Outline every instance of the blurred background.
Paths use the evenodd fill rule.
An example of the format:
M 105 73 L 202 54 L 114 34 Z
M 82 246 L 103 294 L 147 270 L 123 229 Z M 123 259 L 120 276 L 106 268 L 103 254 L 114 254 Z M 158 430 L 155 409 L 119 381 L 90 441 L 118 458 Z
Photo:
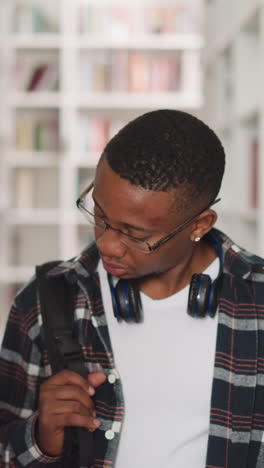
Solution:
M 91 180 L 101 151 L 108 139 L 122 126 L 134 117 L 146 111 L 161 108 L 173 108 L 188 111 L 205 120 L 216 132 L 223 142 L 227 155 L 226 175 L 221 192 L 222 200 L 217 209 L 219 216 L 218 226 L 243 246 L 264 256 L 264 121 L 264 93 L 260 90 L 264 79 L 264 0 L 22 0 L 0 0 L 0 299 L 0 331 L 4 325 L 10 304 L 18 288 L 30 278 L 34 271 L 34 265 L 52 259 L 65 259 L 75 255 L 85 246 L 91 237 L 86 223 L 75 207 L 75 201 L 81 191 Z

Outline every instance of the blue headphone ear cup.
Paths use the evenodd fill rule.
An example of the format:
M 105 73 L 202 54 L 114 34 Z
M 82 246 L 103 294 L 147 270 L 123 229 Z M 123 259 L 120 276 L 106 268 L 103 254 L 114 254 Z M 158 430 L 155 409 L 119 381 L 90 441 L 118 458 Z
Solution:
M 143 317 L 141 300 L 140 293 L 138 289 L 135 285 L 133 281 L 129 281 L 128 284 L 128 290 L 129 300 L 131 305 L 132 313 L 134 320 L 137 323 L 142 322 Z
M 217 310 L 218 304 L 219 295 L 222 284 L 222 276 L 223 275 L 219 276 L 213 281 L 211 286 L 210 291 L 208 302 L 208 315 L 213 318 L 215 315 Z
M 192 277 L 189 289 L 189 293 L 187 311 L 190 316 L 195 317 L 205 317 L 208 307 L 208 303 L 211 285 L 211 279 L 209 275 L 203 274 L 194 274 Z
M 139 291 L 134 285 L 133 281 L 128 281 L 120 279 L 117 284 L 115 288 L 115 295 L 118 306 L 120 313 L 121 319 L 122 319 L 128 322 L 138 322 L 142 321 L 142 309 Z
M 110 288 L 111 295 L 113 308 L 114 315 L 118 321 L 122 321 L 122 316 L 120 308 L 118 299 L 116 295 L 116 290 L 114 286 L 112 276 L 108 273 L 107 275 Z

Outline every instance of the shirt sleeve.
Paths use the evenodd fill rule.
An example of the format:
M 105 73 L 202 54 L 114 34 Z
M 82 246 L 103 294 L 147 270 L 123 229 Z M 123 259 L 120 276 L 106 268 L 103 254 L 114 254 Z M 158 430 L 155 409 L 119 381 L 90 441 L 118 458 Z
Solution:
M 31 281 L 17 296 L 9 314 L 0 355 L 0 468 L 18 468 L 31 466 L 38 467 L 48 464 L 58 467 L 62 467 L 61 459 L 57 457 L 49 457 L 42 453 L 38 447 L 34 435 L 34 431 L 37 414 L 39 389 L 40 385 L 50 374 L 50 368 L 41 337 L 41 327 L 39 309 L 36 297 L 35 281 Z

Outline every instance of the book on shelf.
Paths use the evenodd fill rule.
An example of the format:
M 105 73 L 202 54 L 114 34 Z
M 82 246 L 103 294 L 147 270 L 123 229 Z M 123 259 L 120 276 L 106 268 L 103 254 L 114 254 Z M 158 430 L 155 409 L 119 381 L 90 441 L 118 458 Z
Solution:
M 108 141 L 113 136 L 124 126 L 125 122 L 120 120 L 103 118 L 97 117 L 93 117 L 88 114 L 83 113 L 79 116 L 78 125 L 78 141 L 79 147 L 78 149 L 81 154 L 88 152 L 95 155 L 94 163 L 97 164 L 100 155 Z
M 37 66 L 33 72 L 29 83 L 26 91 L 54 91 L 58 89 L 59 74 L 57 66 L 47 65 L 49 64 L 45 64 Z
M 21 168 L 15 172 L 14 181 L 14 185 L 13 192 L 15 196 L 14 203 L 14 207 L 17 209 L 32 209 L 34 206 L 34 180 L 33 175 L 31 170 L 27 168 Z
M 100 54 L 98 51 L 94 57 L 93 74 L 92 91 L 97 92 L 107 92 L 111 90 L 110 84 L 111 82 L 110 78 L 111 68 L 111 64 L 109 54 L 105 53 L 101 51 Z
M 16 140 L 15 145 L 17 150 L 20 151 L 31 151 L 33 148 L 33 129 L 34 125 L 33 121 L 32 116 L 28 114 L 29 115 L 23 115 L 20 119 L 20 116 L 17 120 L 16 127 Z
M 38 152 L 47 151 L 59 151 L 59 130 L 57 117 L 45 117 L 35 116 L 33 111 L 29 114 L 17 116 L 16 131 L 16 151 L 34 151 Z
M 185 0 L 178 0 L 172 5 L 165 4 L 163 5 L 125 5 L 121 3 L 117 4 L 100 6 L 96 5 L 80 5 L 78 9 L 78 30 L 79 34 L 99 34 L 103 33 L 112 38 L 124 39 L 132 35 L 143 34 L 159 35 L 164 34 L 191 33 L 200 33 L 201 27 L 201 12 L 202 0 L 192 0 L 192 2 Z
M 34 53 L 22 53 L 18 54 L 17 61 L 14 71 L 14 81 L 15 87 L 19 90 L 31 92 L 36 91 L 54 91 L 58 89 L 59 85 L 59 74 L 58 59 L 56 54 Z
M 21 0 L 17 0 L 16 5 L 14 12 L 14 32 L 26 34 L 30 33 L 54 33 L 58 32 L 59 28 L 58 21 L 58 11 L 56 11 L 57 5 L 53 2 L 47 1 L 43 2 L 39 0 L 33 0 L 29 1 Z
M 116 89 L 120 92 L 126 92 L 127 90 L 128 77 L 129 57 L 127 50 L 118 50 L 114 52 L 116 53 L 111 54 L 110 58 L 111 62 L 111 89 Z
M 172 54 L 148 53 L 137 51 L 130 52 L 126 51 L 116 51 L 118 52 L 106 53 L 100 55 L 88 54 L 83 54 L 80 63 L 80 85 L 83 92 L 130 92 L 134 93 L 147 92 L 168 92 L 178 90 L 182 81 L 181 77 L 182 71 L 182 54 Z M 199 64 L 192 61 L 189 68 L 190 73 L 194 74 L 196 71 L 193 67 Z
M 46 210 L 51 209 L 58 209 L 58 174 L 56 168 L 17 168 L 14 173 L 14 185 L 13 189 L 14 197 L 13 203 L 15 208 L 19 210 L 44 209 Z
M 46 72 L 47 72 L 48 66 L 47 64 L 43 64 L 36 67 L 36 68 L 33 72 L 28 85 L 27 87 L 27 91 L 32 91 L 36 89 L 41 81 Z
M 179 12 L 179 7 L 175 5 L 173 6 L 146 6 L 144 9 L 144 27 L 145 31 L 149 34 L 175 34 L 177 31 L 177 20 Z
M 103 33 L 108 35 L 110 37 L 126 37 L 129 32 L 129 24 L 131 20 L 131 16 L 128 7 L 120 5 L 121 6 L 111 5 L 104 5 L 103 7 L 99 5 L 83 5 L 85 4 L 79 6 L 78 11 L 78 25 L 77 27 L 79 34 L 99 34 Z
M 166 57 L 161 55 L 153 57 L 149 68 L 149 91 L 158 92 L 172 92 L 177 91 L 181 88 L 182 84 L 182 66 L 181 59 L 179 55 L 170 55 Z
M 138 93 L 143 92 L 149 88 L 149 68 L 148 64 L 147 59 L 142 53 L 138 52 L 134 52 L 129 54 L 128 69 L 128 78 L 127 91 Z
M 37 120 L 34 125 L 33 134 L 33 150 L 41 152 L 42 151 L 59 151 L 58 123 L 59 122 L 55 119 L 49 119 L 45 121 Z

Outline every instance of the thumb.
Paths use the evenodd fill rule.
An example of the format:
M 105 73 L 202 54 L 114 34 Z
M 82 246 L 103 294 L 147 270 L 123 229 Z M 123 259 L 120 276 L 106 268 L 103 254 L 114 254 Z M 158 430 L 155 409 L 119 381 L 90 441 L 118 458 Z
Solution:
M 100 371 L 101 372 L 98 372 L 90 373 L 87 378 L 90 385 L 95 388 L 99 386 L 105 382 L 106 378 L 106 374 Z

